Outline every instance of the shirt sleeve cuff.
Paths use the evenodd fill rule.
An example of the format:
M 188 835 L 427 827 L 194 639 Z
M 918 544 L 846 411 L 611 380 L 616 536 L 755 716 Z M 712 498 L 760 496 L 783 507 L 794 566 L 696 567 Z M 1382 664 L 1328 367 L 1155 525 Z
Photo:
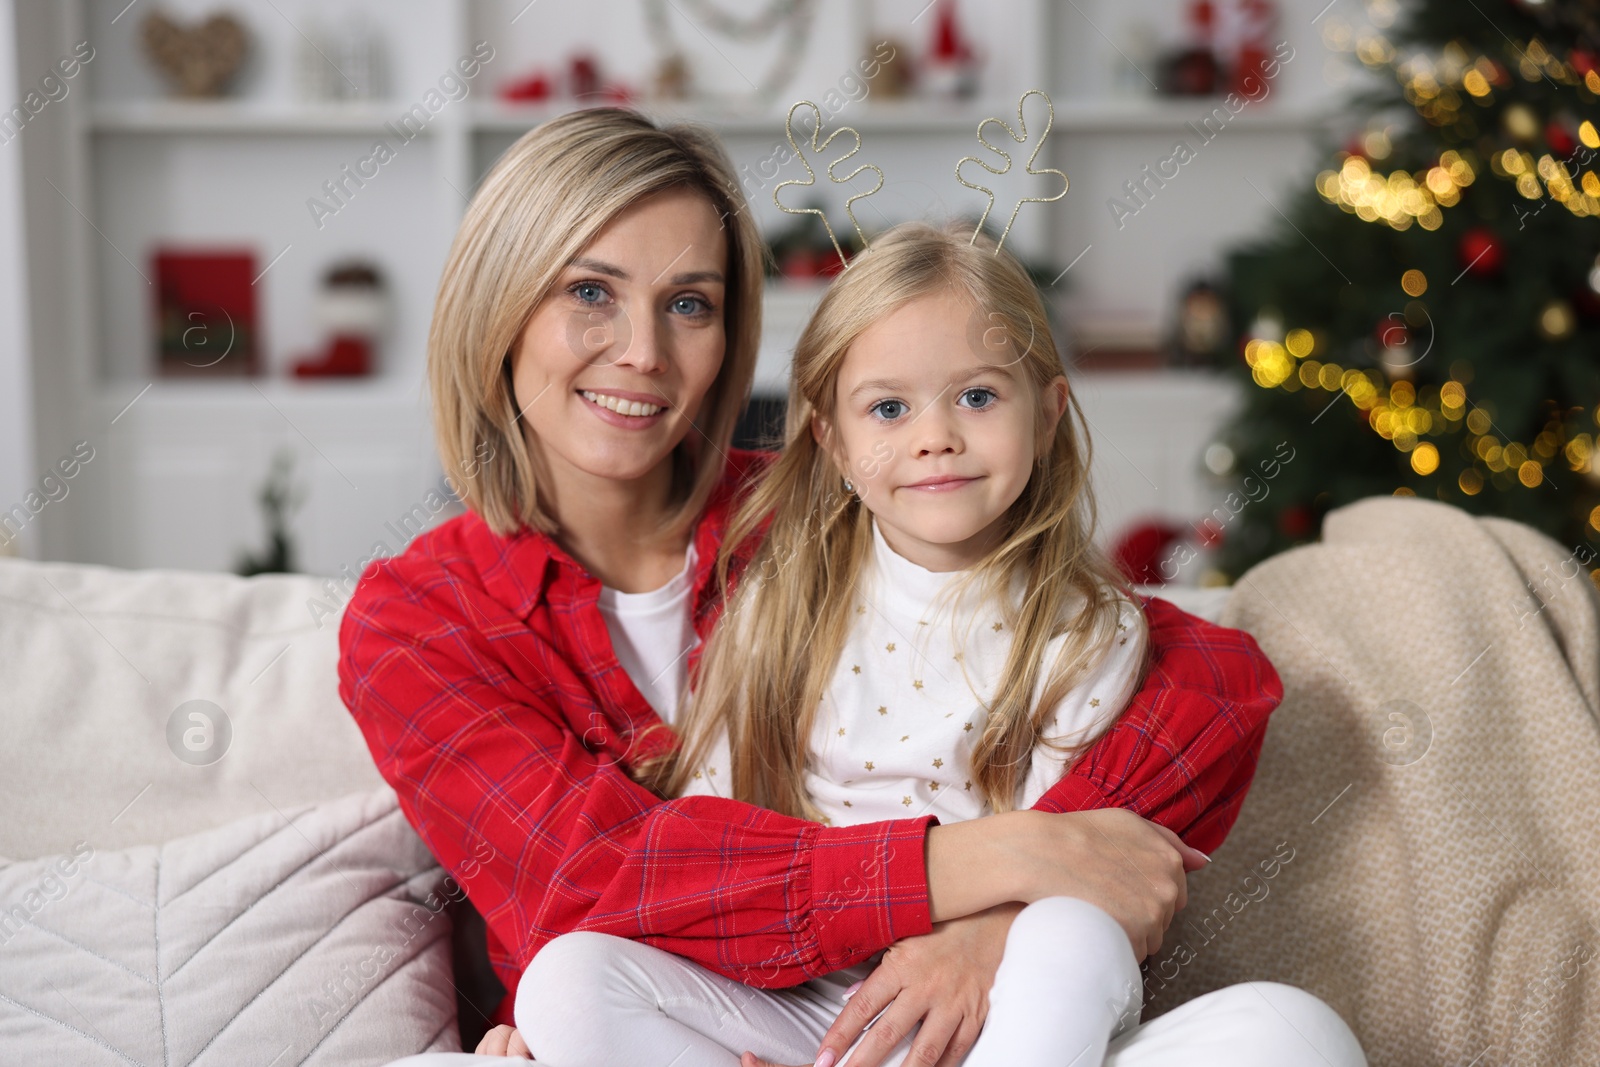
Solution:
M 939 820 L 934 814 L 914 818 L 840 827 L 823 827 L 818 832 L 812 858 L 812 916 L 818 952 L 826 973 L 857 963 L 901 939 L 931 932 L 925 849 L 926 831 Z

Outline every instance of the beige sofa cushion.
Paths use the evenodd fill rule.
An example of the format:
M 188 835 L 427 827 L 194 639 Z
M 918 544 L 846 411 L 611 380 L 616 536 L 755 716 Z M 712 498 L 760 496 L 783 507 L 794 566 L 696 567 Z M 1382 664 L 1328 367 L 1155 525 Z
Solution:
M 450 963 L 450 918 L 440 910 L 451 893 L 458 894 L 406 823 L 387 787 L 325 803 L 255 816 L 165 844 L 112 851 L 81 840 L 66 855 L 14 863 L 0 870 L 0 953 L 0 1042 L 9 1062 L 121 1067 L 127 1064 L 379 1064 L 421 1051 L 459 1051 Z
M 0 855 L 17 859 L 66 852 L 80 839 L 98 851 L 158 842 L 255 813 L 272 813 L 382 785 L 364 741 L 337 696 L 337 631 L 343 594 L 307 576 L 238 577 L 222 574 L 119 570 L 92 566 L 0 560 L 0 731 L 0 781 L 7 808 L 0 822 Z M 169 745 L 169 725 L 180 706 L 195 701 L 209 702 L 192 707 L 212 719 L 209 753 L 203 724 L 183 713 Z M 225 754 L 209 763 L 225 733 L 231 731 Z M 320 627 L 308 605 L 322 604 Z

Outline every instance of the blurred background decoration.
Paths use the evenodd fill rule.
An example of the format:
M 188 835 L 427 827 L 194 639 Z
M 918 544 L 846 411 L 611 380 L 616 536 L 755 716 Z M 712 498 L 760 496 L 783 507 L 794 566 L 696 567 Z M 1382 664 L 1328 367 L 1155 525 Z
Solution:
M 1245 508 L 1223 535 L 1218 566 L 1234 577 L 1265 556 L 1316 537 L 1326 511 L 1366 495 L 1391 493 L 1436 498 L 1474 513 L 1500 515 L 1531 523 L 1588 559 L 1600 528 L 1600 136 L 1600 5 L 1588 0 L 1519 0 L 1484 11 L 1458 0 L 1375 7 L 1378 22 L 1362 32 L 1330 31 L 1330 45 L 1350 51 L 1382 80 L 1351 103 L 1368 121 L 1300 188 L 1271 239 L 1247 244 L 1229 256 L 1227 277 L 1243 360 L 1231 364 L 1246 387 L 1247 402 L 1221 439 L 1227 456 L 1218 473 L 1246 475 L 1287 440 L 1296 456 L 1274 481 L 1271 498 Z
M 1069 174 L 1072 190 L 1056 205 L 1025 205 L 1008 240 L 1043 291 L 1093 435 L 1100 539 L 1137 571 L 1179 584 L 1222 583 L 1260 555 L 1316 535 L 1320 513 L 1357 493 L 1453 487 L 1459 499 L 1571 531 L 1588 477 L 1570 468 L 1594 450 L 1594 428 L 1540 419 L 1543 403 L 1592 409 L 1593 291 L 1587 169 L 1562 181 L 1551 167 L 1584 148 L 1595 94 L 1575 3 L 1318 0 L 598 0 L 569 6 L 507 0 L 0 0 L 0 526 L 0 551 L 121 566 L 233 569 L 240 545 L 262 545 L 261 477 L 292 453 L 298 504 L 275 513 L 287 551 L 276 562 L 328 576 L 354 564 L 440 482 L 423 373 L 432 302 L 449 241 L 482 174 L 526 130 L 575 107 L 628 103 L 662 119 L 704 122 L 722 137 L 772 255 L 755 388 L 740 440 L 752 443 L 781 421 L 789 350 L 839 262 L 817 217 L 781 213 L 772 191 L 805 173 L 783 132 L 790 103 L 812 100 L 828 130 L 851 125 L 886 184 L 855 207 L 868 237 L 906 218 L 977 219 L 986 199 L 953 177 L 983 118 L 1014 117 L 1026 89 L 1048 91 L 1056 117 L 1038 163 Z M 96 450 L 68 500 L 17 515 L 43 471 L 83 440 Z M 841 208 L 860 188 L 820 182 L 784 203 L 826 210 L 849 254 L 856 236 Z M 1055 191 L 1019 167 L 993 184 L 1002 204 Z M 1357 372 L 1373 387 L 1362 408 L 1342 387 Z M 1311 399 L 1340 402 L 1320 418 Z

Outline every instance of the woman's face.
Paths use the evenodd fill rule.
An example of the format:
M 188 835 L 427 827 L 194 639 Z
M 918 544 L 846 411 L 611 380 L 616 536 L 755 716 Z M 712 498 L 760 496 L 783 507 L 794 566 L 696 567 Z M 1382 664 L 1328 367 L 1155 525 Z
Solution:
M 728 244 L 717 211 L 701 192 L 671 189 L 638 201 L 615 217 L 559 275 L 550 293 L 534 310 L 512 353 L 512 375 L 517 406 L 552 479 L 571 486 L 575 474 L 620 481 L 638 480 L 656 470 L 697 422 L 702 402 L 721 366 L 725 347 L 724 302 L 727 290 Z

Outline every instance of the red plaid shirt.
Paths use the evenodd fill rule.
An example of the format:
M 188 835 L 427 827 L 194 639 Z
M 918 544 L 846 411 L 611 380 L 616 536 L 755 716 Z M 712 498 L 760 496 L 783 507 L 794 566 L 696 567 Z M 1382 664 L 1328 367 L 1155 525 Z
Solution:
M 470 512 L 423 533 L 402 554 L 367 568 L 341 624 L 340 693 L 410 821 L 441 864 L 453 873 L 488 923 L 491 961 L 509 990 L 542 945 L 565 931 L 596 930 L 653 944 L 756 987 L 784 987 L 858 962 L 896 941 L 931 930 L 923 839 L 935 815 L 831 828 L 724 798 L 700 796 L 663 800 L 626 776 L 626 760 L 674 742 L 642 739 L 644 728 L 662 722 L 619 664 L 596 602 L 601 584 L 549 537 L 529 530 L 501 538 Z M 1223 841 L 1251 783 L 1268 716 L 1282 698 L 1281 682 L 1251 636 L 1185 614 L 1163 599 L 1144 598 L 1153 656 L 1149 679 L 1121 718 L 1034 807 L 1055 812 L 1121 805 L 1167 826 L 1207 852 Z M 694 624 L 703 640 L 719 611 L 711 569 L 743 476 L 762 469 L 766 455 L 734 450 L 727 474 L 695 533 Z

